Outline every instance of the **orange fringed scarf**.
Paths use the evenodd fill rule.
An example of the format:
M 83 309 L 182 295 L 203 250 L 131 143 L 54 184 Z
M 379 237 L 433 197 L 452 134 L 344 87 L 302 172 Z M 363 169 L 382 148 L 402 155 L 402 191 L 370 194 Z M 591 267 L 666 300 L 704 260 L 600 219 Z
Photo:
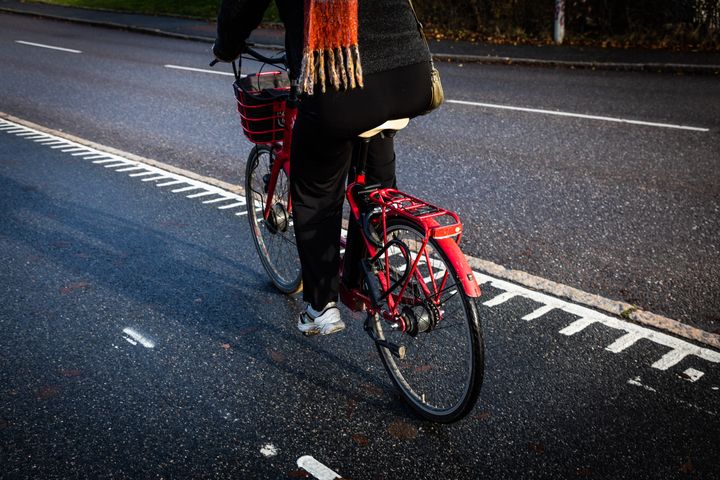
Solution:
M 305 41 L 300 79 L 302 90 L 309 95 L 313 94 L 314 86 L 318 85 L 324 94 L 325 90 L 328 83 L 336 90 L 363 87 L 363 78 L 358 46 L 358 0 L 305 0 Z

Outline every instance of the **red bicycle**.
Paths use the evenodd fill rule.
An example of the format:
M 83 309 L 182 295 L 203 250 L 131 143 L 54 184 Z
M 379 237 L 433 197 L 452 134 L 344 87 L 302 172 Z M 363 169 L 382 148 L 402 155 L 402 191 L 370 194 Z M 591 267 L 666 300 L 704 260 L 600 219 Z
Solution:
M 459 245 L 463 225 L 456 214 L 395 189 L 366 185 L 364 172 L 370 139 L 376 135 L 391 135 L 408 124 L 408 118 L 388 122 L 359 136 L 360 150 L 354 161 L 354 177 L 348 184 L 346 195 L 350 217 L 357 223 L 360 237 L 365 246 L 363 258 L 357 260 L 362 279 L 358 288 L 341 288 L 341 301 L 351 310 L 368 312 L 363 327 L 375 344 L 387 371 L 404 398 L 417 414 L 432 421 L 453 422 L 465 416 L 473 407 L 479 394 L 484 372 L 484 345 L 476 300 L 481 291 Z M 240 76 L 239 67 L 233 64 L 236 77 L 234 88 L 243 130 L 250 141 L 256 144 L 247 159 L 245 190 L 251 232 L 264 268 L 280 292 L 291 293 L 301 290 L 301 270 L 295 243 L 289 182 L 291 134 L 298 107 L 298 89 L 280 72 L 266 72 L 245 76 Z M 249 48 L 245 53 L 265 64 L 285 66 L 285 58 L 269 58 Z M 344 258 L 341 264 L 348 265 L 351 260 Z M 340 247 L 345 247 L 346 240 L 343 236 Z

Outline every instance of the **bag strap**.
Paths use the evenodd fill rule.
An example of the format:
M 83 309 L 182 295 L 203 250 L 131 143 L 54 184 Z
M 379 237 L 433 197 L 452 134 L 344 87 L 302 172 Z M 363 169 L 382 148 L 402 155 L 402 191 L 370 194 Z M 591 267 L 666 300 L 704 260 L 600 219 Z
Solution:
M 415 19 L 420 35 L 423 40 L 430 55 L 430 62 L 433 69 L 434 67 L 434 63 L 432 58 L 432 54 L 430 51 L 429 46 L 424 30 L 423 26 L 418 17 L 415 9 L 412 3 L 412 0 L 408 0 L 408 3 Z

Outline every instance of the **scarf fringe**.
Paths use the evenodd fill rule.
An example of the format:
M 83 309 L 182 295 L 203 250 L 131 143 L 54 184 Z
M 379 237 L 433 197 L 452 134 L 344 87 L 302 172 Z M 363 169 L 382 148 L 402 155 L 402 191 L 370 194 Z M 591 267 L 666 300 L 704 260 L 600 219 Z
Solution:
M 315 50 L 305 50 L 301 65 L 300 84 L 302 91 L 309 95 L 314 95 L 315 86 L 319 86 L 322 93 L 326 93 L 328 85 L 338 91 L 364 87 L 363 76 L 358 45 L 350 45 L 352 46 Z

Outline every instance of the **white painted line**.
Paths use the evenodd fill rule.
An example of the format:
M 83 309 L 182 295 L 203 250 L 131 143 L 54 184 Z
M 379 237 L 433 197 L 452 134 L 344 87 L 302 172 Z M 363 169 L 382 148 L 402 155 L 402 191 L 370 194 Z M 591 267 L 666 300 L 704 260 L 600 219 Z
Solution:
M 71 156 L 86 157 L 95 155 L 95 152 L 89 151 L 83 151 L 85 152 L 80 152 L 72 153 Z
M 499 305 L 515 297 L 517 294 L 513 292 L 506 292 L 496 296 L 490 300 L 484 303 L 485 306 L 492 307 Z
M 70 148 L 63 149 L 60 151 L 64 153 L 73 152 L 84 150 L 86 151 L 88 150 L 84 147 L 68 147 Z
M 224 197 L 222 197 L 218 198 L 204 201 L 201 203 L 206 204 L 210 204 L 224 201 L 231 200 L 231 198 L 222 196 Z
M 299 458 L 297 462 L 298 467 L 302 468 L 319 480 L 334 480 L 342 477 L 341 476 L 309 455 L 306 455 Z
M 548 313 L 557 307 L 554 305 L 546 305 L 537 309 L 529 314 L 522 317 L 523 320 L 530 321 L 538 318 Z
M 38 137 L 36 136 L 38 136 L 35 132 L 29 131 L 30 132 L 26 131 L 22 133 L 17 133 L 16 136 L 21 137 L 25 137 L 32 138 L 32 136 Z
M 651 122 L 613 117 L 599 116 L 559 111 L 529 108 L 511 106 L 485 103 L 456 100 L 446 100 L 447 103 L 451 103 L 465 105 L 524 112 L 577 118 L 629 124 L 662 128 L 676 129 L 703 132 L 708 132 L 710 128 L 707 128 L 663 123 Z
M 59 144 L 65 144 L 66 142 L 67 141 L 54 139 L 46 142 L 41 142 L 42 145 L 49 146 Z
M 639 376 L 629 380 L 626 382 L 631 385 L 638 386 L 643 388 L 646 390 L 657 393 L 657 390 L 641 383 L 641 379 Z
M 58 149 L 67 148 L 70 144 L 66 142 L 65 142 L 54 145 L 49 148 L 54 149 Z
M 129 174 L 129 177 L 137 177 L 151 175 L 155 175 L 158 173 L 154 171 L 147 171 L 145 172 L 144 172 Z
M 108 158 L 108 155 L 95 153 L 93 156 L 90 156 L 85 158 L 86 160 L 90 160 L 102 158 Z
M 153 341 L 147 338 L 135 330 L 130 328 L 123 329 L 123 333 L 146 348 L 154 348 L 155 344 Z
M 260 450 L 261 454 L 268 458 L 277 455 L 277 449 L 274 445 L 270 444 L 265 444 Z
M 159 187 L 169 186 L 172 185 L 184 183 L 187 183 L 187 181 L 183 180 L 176 180 L 168 182 L 155 185 Z
M 104 168 L 115 168 L 129 165 L 133 164 L 131 162 L 123 161 L 124 162 L 112 163 L 111 163 L 103 165 Z
M 129 167 L 116 170 L 116 172 L 124 172 L 138 170 L 144 169 L 147 167 L 143 166 L 132 166 L 134 167 Z
M 218 71 L 188 67 L 181 66 L 175 65 L 164 65 L 164 67 L 172 69 L 204 73 L 227 76 L 234 76 L 235 73 Z M 241 75 L 243 78 L 247 75 Z
M 691 382 L 695 382 L 704 375 L 704 372 L 699 371 L 693 368 L 687 368 L 683 373 L 688 377 L 687 380 Z
M 240 206 L 244 206 L 246 204 L 243 202 L 236 202 L 238 203 L 234 203 L 217 207 L 219 209 L 228 209 L 235 208 Z
M 192 186 L 175 189 L 170 191 L 174 193 L 179 193 L 183 192 L 188 191 L 199 189 L 204 187 L 197 185 L 190 185 Z M 185 182 L 183 183 L 187 183 L 189 182 Z
M 659 360 L 654 363 L 651 367 L 661 370 L 666 370 L 682 361 L 685 357 L 689 355 L 689 352 L 681 350 L 672 350 L 666 354 Z
M 235 214 L 237 216 L 243 216 L 248 214 L 248 211 L 246 210 L 244 211 L 242 211 Z
M 5 130 L 5 134 L 6 133 L 14 134 L 18 132 L 23 132 L 28 131 L 24 128 L 13 127 L 15 128 L 10 128 Z
M 77 53 L 75 54 L 83 53 L 79 50 L 71 49 L 67 48 L 31 42 L 17 40 L 14 42 L 21 44 L 31 46 L 55 50 L 62 51 L 70 53 Z
M 215 194 L 217 193 L 213 191 L 203 191 L 205 192 L 196 193 L 188 195 L 186 198 L 192 199 Z
M 644 338 L 644 334 L 641 332 L 631 332 L 624 335 L 617 340 L 605 349 L 614 353 L 619 353 L 623 351 L 641 339 Z
M 141 179 L 142 182 L 148 182 L 155 181 L 168 178 L 167 175 L 162 174 L 155 177 L 145 178 L 146 179 Z
M 597 322 L 596 320 L 591 318 L 580 318 L 565 328 L 560 331 L 559 333 L 567 336 L 571 336 L 583 330 L 590 325 Z

